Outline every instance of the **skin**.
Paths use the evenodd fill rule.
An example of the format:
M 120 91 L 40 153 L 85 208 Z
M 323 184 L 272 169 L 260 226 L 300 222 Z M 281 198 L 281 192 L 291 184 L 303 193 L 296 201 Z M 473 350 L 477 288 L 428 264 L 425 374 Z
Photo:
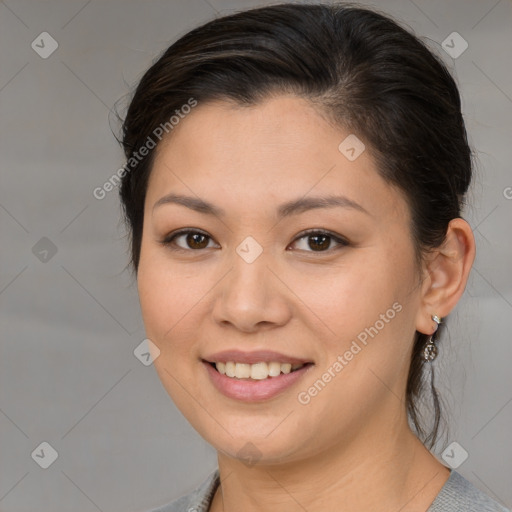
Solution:
M 243 107 L 220 101 L 198 105 L 158 148 L 146 196 L 140 264 L 137 279 L 141 307 L 147 335 L 161 352 L 153 363 L 166 390 L 189 422 L 217 450 L 221 482 L 210 511 L 215 512 L 280 510 L 285 512 L 339 510 L 364 511 L 425 511 L 449 477 L 449 472 L 410 431 L 405 412 L 405 388 L 415 330 L 431 335 L 437 328 L 430 315 L 447 316 L 462 296 L 476 251 L 471 228 L 463 219 L 451 220 L 445 244 L 430 255 L 421 269 L 416 266 L 409 226 L 410 214 L 403 194 L 380 177 L 368 150 L 351 162 L 337 148 L 350 132 L 331 124 L 304 99 L 285 95 L 270 98 L 255 107 Z M 313 361 L 315 365 L 293 386 L 272 399 L 250 404 L 225 397 L 214 388 L 200 359 L 210 353 L 234 348 L 245 350 L 269 349 Z M 343 354 L 362 331 L 375 323 L 396 302 L 403 308 L 306 406 L 298 402 L 297 394 L 308 389 Z M 318 208 L 278 220 L 276 210 L 281 203 L 306 196 L 324 196 L 337 192 L 359 203 L 368 213 L 343 207 Z M 197 212 L 182 205 L 168 204 L 152 209 L 157 201 L 170 192 L 201 198 L 225 210 L 224 218 Z M 209 235 L 199 247 L 183 236 L 175 241 L 181 252 L 159 243 L 169 234 L 181 228 L 197 229 Z M 308 236 L 296 239 L 303 229 L 323 229 L 350 241 L 348 246 L 338 245 L 334 239 L 321 241 L 321 251 Z M 264 248 L 260 256 L 249 265 L 234 249 L 249 235 Z M 237 452 L 252 445 L 257 463 L 249 463 Z

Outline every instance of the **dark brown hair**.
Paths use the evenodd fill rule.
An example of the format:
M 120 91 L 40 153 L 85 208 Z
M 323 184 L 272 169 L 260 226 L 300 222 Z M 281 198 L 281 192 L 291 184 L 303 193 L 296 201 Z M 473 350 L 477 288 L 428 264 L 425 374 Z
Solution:
M 293 4 L 289 3 L 248 10 L 215 19 L 187 33 L 168 48 L 141 78 L 131 101 L 122 128 L 122 144 L 128 160 L 154 136 L 155 131 L 193 98 L 199 104 L 213 100 L 231 100 L 242 106 L 257 104 L 273 94 L 290 93 L 307 99 L 335 123 L 355 134 L 364 142 L 383 178 L 402 192 L 408 203 L 412 217 L 411 232 L 419 266 L 427 253 L 444 242 L 449 221 L 460 216 L 472 174 L 472 152 L 468 144 L 458 88 L 442 61 L 415 36 L 386 15 L 352 4 Z M 120 193 L 124 214 L 131 238 L 131 269 L 137 272 L 140 254 L 145 196 L 155 152 L 152 148 L 145 157 L 135 162 L 131 170 L 123 176 Z M 422 425 L 418 401 L 425 384 L 423 359 L 420 354 L 429 336 L 416 332 L 406 392 L 407 409 L 412 425 L 425 444 L 434 445 L 441 419 L 439 398 L 432 379 L 431 384 L 433 411 L 432 425 L 428 433 Z

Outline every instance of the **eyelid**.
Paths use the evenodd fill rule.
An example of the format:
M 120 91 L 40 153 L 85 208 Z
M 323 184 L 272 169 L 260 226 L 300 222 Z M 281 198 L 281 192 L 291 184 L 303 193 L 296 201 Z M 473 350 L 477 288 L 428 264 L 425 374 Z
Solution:
M 310 228 L 298 234 L 293 241 L 292 244 L 308 236 L 315 234 L 326 236 L 330 237 L 333 240 L 338 244 L 338 248 L 346 246 L 350 245 L 350 242 L 342 236 L 325 229 L 321 228 Z M 303 251 L 306 252 L 316 254 L 329 254 L 336 250 L 337 248 L 331 248 L 324 251 Z
M 311 228 L 299 233 L 290 244 L 291 245 L 302 239 L 314 234 L 327 236 L 337 243 L 339 247 L 345 247 L 351 244 L 349 241 L 343 237 L 323 228 Z M 190 233 L 202 235 L 216 243 L 212 236 L 205 232 L 197 228 L 182 228 L 167 235 L 159 243 L 166 247 L 173 245 L 175 239 L 183 235 L 190 234 Z M 190 252 L 195 252 L 199 253 L 207 248 L 193 250 L 195 249 L 187 249 L 174 245 L 171 249 L 175 251 Z M 337 248 L 330 248 L 324 251 L 302 251 L 315 254 L 330 253 Z
M 196 250 L 192 249 L 185 249 L 174 244 L 174 240 L 180 236 L 192 233 L 195 234 L 199 234 L 204 236 L 212 241 L 214 241 L 213 237 L 207 233 L 199 229 L 195 228 L 183 228 L 176 231 L 170 233 L 164 237 L 164 239 L 159 241 L 159 243 L 166 247 L 170 248 L 175 251 L 190 252 L 200 252 L 205 249 Z

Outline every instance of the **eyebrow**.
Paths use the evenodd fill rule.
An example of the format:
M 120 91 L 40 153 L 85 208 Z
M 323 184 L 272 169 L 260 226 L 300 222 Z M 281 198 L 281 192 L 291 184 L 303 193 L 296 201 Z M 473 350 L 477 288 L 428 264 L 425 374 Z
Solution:
M 279 218 L 287 217 L 295 214 L 299 214 L 312 209 L 338 207 L 350 208 L 364 213 L 370 215 L 368 211 L 358 203 L 344 196 L 334 195 L 323 197 L 304 197 L 286 202 L 279 206 L 277 213 Z M 154 204 L 153 211 L 158 207 L 167 204 L 176 204 L 184 206 L 200 213 L 221 217 L 225 217 L 225 211 L 218 207 L 208 202 L 196 197 L 171 193 L 162 197 Z

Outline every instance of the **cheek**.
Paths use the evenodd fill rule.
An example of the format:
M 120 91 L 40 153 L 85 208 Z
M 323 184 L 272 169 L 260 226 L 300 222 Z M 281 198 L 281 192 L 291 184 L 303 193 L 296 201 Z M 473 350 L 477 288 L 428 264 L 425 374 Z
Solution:
M 178 408 L 183 411 L 188 411 L 186 416 L 193 416 L 195 412 L 190 400 L 190 395 L 199 397 L 201 393 L 200 388 L 195 380 L 191 365 L 195 365 L 196 354 L 197 324 L 192 317 L 199 312 L 201 296 L 205 294 L 207 290 L 199 290 L 196 285 L 203 281 L 194 278 L 181 270 L 175 270 L 158 255 L 148 258 L 149 252 L 140 261 L 137 282 L 142 315 L 144 323 L 146 336 L 157 346 L 160 352 L 153 364 L 163 385 Z
M 402 295 L 401 289 L 406 287 L 407 271 L 402 265 L 394 265 L 387 259 L 382 257 L 381 249 L 356 252 L 337 267 L 316 275 L 307 276 L 303 274 L 294 281 L 293 288 L 296 294 L 312 312 L 316 314 L 322 329 L 328 340 L 335 336 L 345 340 L 354 336 L 380 319 L 380 315 L 385 314 Z M 395 310 L 391 310 L 388 316 L 394 316 Z
M 198 302 L 204 291 L 198 289 L 197 282 L 194 277 L 170 265 L 158 253 L 152 257 L 148 250 L 145 256 L 141 258 L 138 271 L 137 282 L 140 303 L 147 336 L 155 342 L 161 350 L 165 350 L 170 341 L 176 338 L 175 334 L 186 322 L 186 316 Z
M 383 253 L 382 246 L 355 253 L 352 261 L 332 275 L 323 292 L 309 293 L 308 305 L 322 320 L 323 330 L 326 334 L 323 338 L 323 349 L 325 358 L 321 362 L 321 367 L 329 369 L 341 354 L 347 362 L 342 372 L 355 393 L 364 388 L 363 384 L 371 385 L 372 374 L 369 370 L 382 377 L 384 382 L 393 382 L 398 375 L 403 375 L 408 365 L 408 354 L 411 344 L 411 337 L 414 332 L 414 298 L 410 292 L 414 281 L 414 266 L 408 258 L 408 248 L 398 245 Z

